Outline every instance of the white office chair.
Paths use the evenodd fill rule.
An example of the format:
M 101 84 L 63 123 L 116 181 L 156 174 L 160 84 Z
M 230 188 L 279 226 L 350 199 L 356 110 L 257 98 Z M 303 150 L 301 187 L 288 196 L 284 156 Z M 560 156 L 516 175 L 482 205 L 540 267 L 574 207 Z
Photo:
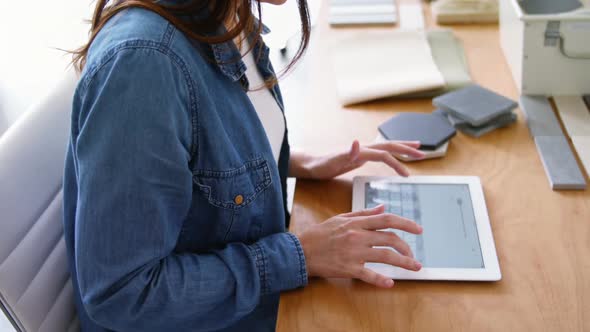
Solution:
M 62 217 L 62 180 L 66 147 L 69 138 L 71 106 L 73 94 L 77 80 L 76 74 L 71 70 L 52 93 L 38 103 L 15 123 L 0 139 L 0 306 L 18 331 L 79 331 L 79 325 L 76 314 L 63 234 Z

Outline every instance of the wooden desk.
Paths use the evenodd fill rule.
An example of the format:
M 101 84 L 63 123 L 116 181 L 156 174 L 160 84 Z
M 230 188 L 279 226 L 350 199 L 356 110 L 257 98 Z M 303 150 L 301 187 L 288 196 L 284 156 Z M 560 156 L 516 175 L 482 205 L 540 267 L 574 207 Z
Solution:
M 407 164 L 413 174 L 446 175 L 478 175 L 482 180 L 503 277 L 500 282 L 491 283 L 398 281 L 392 289 L 384 290 L 353 280 L 312 278 L 306 288 L 285 293 L 281 297 L 277 331 L 583 331 L 590 331 L 590 190 L 580 192 L 552 191 L 520 110 L 518 124 L 475 139 L 460 133 L 453 139 L 446 158 Z M 342 108 L 337 101 L 330 56 L 331 45 L 348 30 L 330 28 L 326 22 L 328 1 L 324 1 L 319 26 L 315 28 L 315 45 L 307 64 L 310 72 L 304 109 L 291 112 L 289 125 L 293 145 L 313 153 L 320 153 L 347 148 L 355 138 L 368 143 L 375 139 L 378 125 L 398 112 L 432 112 L 431 100 L 386 101 Z M 382 165 L 370 164 L 350 174 L 330 182 L 297 181 L 291 231 L 297 233 L 310 225 L 351 210 L 351 178 L 356 175 L 389 175 L 393 172 Z M 455 33 L 464 42 L 471 72 L 475 82 L 515 99 L 518 93 L 499 45 L 498 27 L 494 25 L 480 26 L 454 26 Z

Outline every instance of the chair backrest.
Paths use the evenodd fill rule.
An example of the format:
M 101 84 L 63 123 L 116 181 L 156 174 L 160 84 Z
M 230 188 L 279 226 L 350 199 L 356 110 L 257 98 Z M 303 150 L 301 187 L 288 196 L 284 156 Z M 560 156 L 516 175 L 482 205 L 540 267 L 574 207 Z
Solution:
M 0 139 L 0 305 L 18 331 L 78 331 L 79 326 L 76 314 L 63 234 L 62 213 L 62 183 L 65 155 L 69 134 L 72 98 L 77 81 L 76 75 L 72 69 L 52 93 L 35 105 L 12 126 Z

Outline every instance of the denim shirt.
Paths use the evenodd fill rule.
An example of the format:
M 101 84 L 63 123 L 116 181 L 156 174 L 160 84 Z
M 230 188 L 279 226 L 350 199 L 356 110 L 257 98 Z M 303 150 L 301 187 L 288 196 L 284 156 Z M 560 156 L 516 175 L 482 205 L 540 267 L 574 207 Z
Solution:
M 205 45 L 189 39 L 162 17 L 143 9 L 127 9 L 111 19 L 100 32 L 93 43 L 73 101 L 72 124 L 64 177 L 64 227 L 78 314 L 84 331 L 267 331 L 275 329 L 279 292 L 304 286 L 307 282 L 304 256 L 298 238 L 285 231 L 284 184 L 288 166 L 289 151 L 286 133 L 279 163 L 275 161 L 263 127 L 246 93 L 245 67 L 234 44 Z M 265 79 L 274 75 L 265 46 L 254 48 L 259 70 Z M 270 90 L 282 109 L 280 90 L 276 87 Z

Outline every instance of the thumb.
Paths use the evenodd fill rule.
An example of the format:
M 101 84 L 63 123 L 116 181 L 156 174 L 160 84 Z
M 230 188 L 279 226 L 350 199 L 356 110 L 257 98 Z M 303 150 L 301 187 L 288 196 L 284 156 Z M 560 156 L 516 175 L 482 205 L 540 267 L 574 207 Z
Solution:
M 346 213 L 341 215 L 341 216 L 346 217 L 358 217 L 365 216 L 378 215 L 384 213 L 386 207 L 382 204 L 378 205 L 378 206 L 371 208 L 358 211 Z

